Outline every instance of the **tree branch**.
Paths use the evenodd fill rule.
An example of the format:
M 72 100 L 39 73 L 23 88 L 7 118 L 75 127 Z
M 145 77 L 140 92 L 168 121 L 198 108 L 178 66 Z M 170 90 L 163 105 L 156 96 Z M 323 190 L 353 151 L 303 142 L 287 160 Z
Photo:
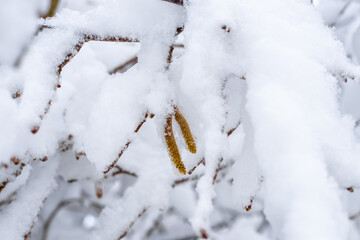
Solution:
M 75 57 L 77 53 L 79 53 L 81 49 L 86 42 L 94 41 L 115 42 L 139 42 L 139 40 L 137 39 L 133 39 L 125 37 L 113 36 L 104 37 L 92 34 L 84 34 L 81 40 L 76 44 L 75 45 L 72 50 L 68 52 L 64 58 L 64 59 L 58 66 L 57 75 L 58 73 L 58 81 L 55 86 L 54 88 L 55 92 L 57 88 L 61 88 L 61 85 L 59 81 L 63 68 Z M 40 119 L 43 119 L 48 112 L 51 106 L 52 100 L 51 98 L 44 110 L 43 114 L 40 115 Z M 31 133 L 35 134 L 39 131 L 40 127 L 40 126 L 36 125 L 31 128 Z
M 205 158 L 202 158 L 192 169 L 188 171 L 188 174 L 191 175 L 195 170 L 198 166 L 202 164 L 205 165 Z M 230 129 L 227 133 L 228 138 L 240 125 L 242 123 L 239 121 L 234 128 Z M 222 157 L 220 160 L 220 164 L 222 161 Z M 216 181 L 216 176 L 214 176 L 214 177 Z M 217 173 L 216 174 L 217 176 Z
M 113 171 L 111 175 L 111 176 L 115 176 L 119 174 L 124 174 L 135 177 L 138 177 L 137 174 L 129 171 L 125 170 L 119 166 L 118 165 L 114 167 L 118 170 L 117 171 Z
M 137 218 L 136 218 L 131 222 L 127 228 L 127 230 L 126 231 L 122 233 L 118 239 L 119 240 L 125 237 L 125 235 L 126 237 L 128 233 L 136 221 L 138 219 L 144 214 L 146 214 L 144 213 L 148 210 L 145 208 L 137 215 Z
M 136 64 L 138 63 L 138 58 L 139 57 L 135 56 L 131 58 L 124 63 L 123 63 L 120 65 L 116 67 L 108 73 L 110 74 L 114 74 L 118 72 L 122 73 L 126 71 L 132 67 Z
M 115 166 L 117 162 L 125 151 L 130 145 L 131 144 L 131 140 L 129 140 L 124 146 L 121 150 L 117 157 L 112 163 L 104 172 L 104 174 L 106 174 Z M 138 125 L 134 131 L 134 133 L 137 133 L 145 122 L 146 122 L 146 120 L 149 115 L 148 113 L 146 113 L 143 119 Z M 150 114 L 150 118 L 151 117 L 153 117 L 153 114 Z

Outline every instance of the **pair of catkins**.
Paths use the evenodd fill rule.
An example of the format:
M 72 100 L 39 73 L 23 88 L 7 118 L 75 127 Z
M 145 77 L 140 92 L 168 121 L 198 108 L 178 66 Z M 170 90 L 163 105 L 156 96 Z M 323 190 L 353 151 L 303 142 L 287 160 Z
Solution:
M 164 130 L 164 134 L 167 147 L 170 157 L 173 163 L 180 173 L 184 175 L 186 174 L 186 168 L 183 162 L 182 162 L 178 147 L 175 138 L 172 125 L 173 117 L 174 116 L 176 121 L 179 125 L 186 144 L 189 151 L 194 154 L 196 153 L 196 144 L 191 132 L 188 124 L 186 120 L 177 107 L 174 107 L 174 113 L 167 116 Z

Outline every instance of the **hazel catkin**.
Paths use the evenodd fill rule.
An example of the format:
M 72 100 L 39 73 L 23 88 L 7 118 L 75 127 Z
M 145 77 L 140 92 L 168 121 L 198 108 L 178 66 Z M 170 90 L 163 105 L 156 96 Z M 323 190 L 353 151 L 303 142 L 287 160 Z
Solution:
M 187 147 L 187 148 L 191 153 L 195 154 L 197 150 L 196 149 L 196 144 L 191 132 L 190 128 L 185 118 L 184 117 L 176 107 L 174 108 L 175 112 L 175 119 L 179 125 L 186 143 Z
M 172 122 L 172 115 L 170 115 L 166 118 L 166 122 L 164 130 L 164 135 L 168 151 L 171 159 L 173 163 L 180 173 L 184 175 L 186 174 L 186 170 L 185 166 L 182 161 L 181 158 L 177 144 L 173 133 Z

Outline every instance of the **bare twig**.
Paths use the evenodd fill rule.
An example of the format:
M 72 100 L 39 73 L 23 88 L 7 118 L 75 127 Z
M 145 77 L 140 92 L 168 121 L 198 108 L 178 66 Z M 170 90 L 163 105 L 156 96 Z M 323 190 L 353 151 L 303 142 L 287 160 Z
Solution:
M 175 181 L 174 182 L 172 185 L 172 187 L 174 187 L 181 184 L 192 181 L 196 181 L 203 175 L 195 175 L 193 176 L 192 176 L 184 178 L 179 179 Z
M 167 65 L 165 69 L 168 70 L 170 66 L 172 60 L 174 48 L 173 44 L 171 47 L 170 45 L 167 61 Z
M 184 48 L 184 44 L 173 44 L 173 47 L 178 48 Z
M 155 231 L 159 231 L 160 232 L 164 230 L 164 228 L 162 224 L 161 223 L 164 217 L 165 213 L 161 214 L 159 214 L 157 218 L 153 221 L 153 223 L 152 227 L 148 228 L 145 235 L 148 240 L 155 232 Z M 168 213 L 174 211 L 174 209 L 172 207 L 167 210 Z
M 132 221 L 129 225 L 125 232 L 122 233 L 118 239 L 119 240 L 123 238 L 127 235 L 137 219 L 138 219 L 145 213 L 147 209 L 145 207 L 137 216 L 137 218 Z
M 35 221 L 34 221 L 31 226 L 29 232 L 27 232 L 24 236 L 24 240 L 26 240 L 30 238 L 31 236 L 32 230 L 35 224 Z
M 119 174 L 124 174 L 129 175 L 135 177 L 137 177 L 137 174 L 129 171 L 125 170 L 119 166 L 117 165 L 114 167 L 118 170 L 117 171 L 113 171 L 111 175 L 111 176 L 115 176 Z
M 218 162 L 218 166 L 215 171 L 213 178 L 213 184 L 215 184 L 218 174 L 221 169 L 221 164 L 223 161 L 223 157 L 221 157 Z
M 122 73 L 126 71 L 130 68 L 134 66 L 134 65 L 138 63 L 138 58 L 139 57 L 135 56 L 131 58 L 124 63 L 123 63 L 120 65 L 116 67 L 108 73 L 110 74 L 114 74 L 118 72 Z
M 227 132 L 227 136 L 229 136 L 240 126 L 241 122 L 239 121 L 236 125 L 236 126 L 231 129 Z
M 205 166 L 205 158 L 203 158 L 196 164 L 198 165 L 195 165 L 192 169 L 188 171 L 188 174 L 191 175 L 199 165 L 204 164 Z
M 130 145 L 131 144 L 131 140 L 129 140 L 124 146 L 121 150 L 117 157 L 112 163 L 104 172 L 104 174 L 106 174 L 115 166 L 117 162 L 125 151 Z M 143 119 L 138 125 L 135 130 L 134 133 L 137 133 L 145 122 L 146 122 L 146 120 L 149 115 L 150 114 L 146 113 Z
M 201 178 L 204 174 L 199 174 L 201 175 L 195 175 L 187 177 L 182 178 L 174 181 L 172 185 L 172 187 L 176 187 L 178 185 L 188 182 L 192 181 L 196 181 Z M 214 176 L 214 179 L 213 184 L 217 183 L 219 181 L 215 181 L 217 180 L 217 175 L 224 170 L 225 170 L 231 166 L 232 166 L 233 162 L 231 160 L 231 162 L 222 166 L 219 165 L 216 170 L 216 176 Z
M 0 207 L 1 207 L 5 206 L 9 204 L 14 200 L 16 195 L 17 195 L 17 191 L 15 191 L 13 192 L 3 200 L 1 201 L 0 202 Z

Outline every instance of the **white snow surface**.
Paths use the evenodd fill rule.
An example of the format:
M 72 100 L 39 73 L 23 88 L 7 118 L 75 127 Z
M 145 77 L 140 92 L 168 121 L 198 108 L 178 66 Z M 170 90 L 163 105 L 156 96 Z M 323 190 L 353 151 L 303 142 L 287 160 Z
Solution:
M 353 134 L 354 121 L 349 117 L 340 115 L 337 99 L 338 88 L 336 79 L 327 72 L 331 69 L 338 71 L 352 71 L 358 75 L 359 68 L 352 67 L 346 58 L 340 43 L 335 40 L 328 29 L 324 27 L 320 18 L 310 6 L 300 1 L 263 1 L 241 2 L 243 50 L 248 60 L 246 65 L 247 81 L 246 107 L 254 129 L 254 146 L 260 167 L 265 178 L 264 189 L 265 213 L 275 231 L 283 239 L 347 239 L 349 223 L 340 202 L 339 187 L 351 183 L 346 180 L 358 181 L 359 145 Z M 348 170 L 346 166 L 351 166 Z

